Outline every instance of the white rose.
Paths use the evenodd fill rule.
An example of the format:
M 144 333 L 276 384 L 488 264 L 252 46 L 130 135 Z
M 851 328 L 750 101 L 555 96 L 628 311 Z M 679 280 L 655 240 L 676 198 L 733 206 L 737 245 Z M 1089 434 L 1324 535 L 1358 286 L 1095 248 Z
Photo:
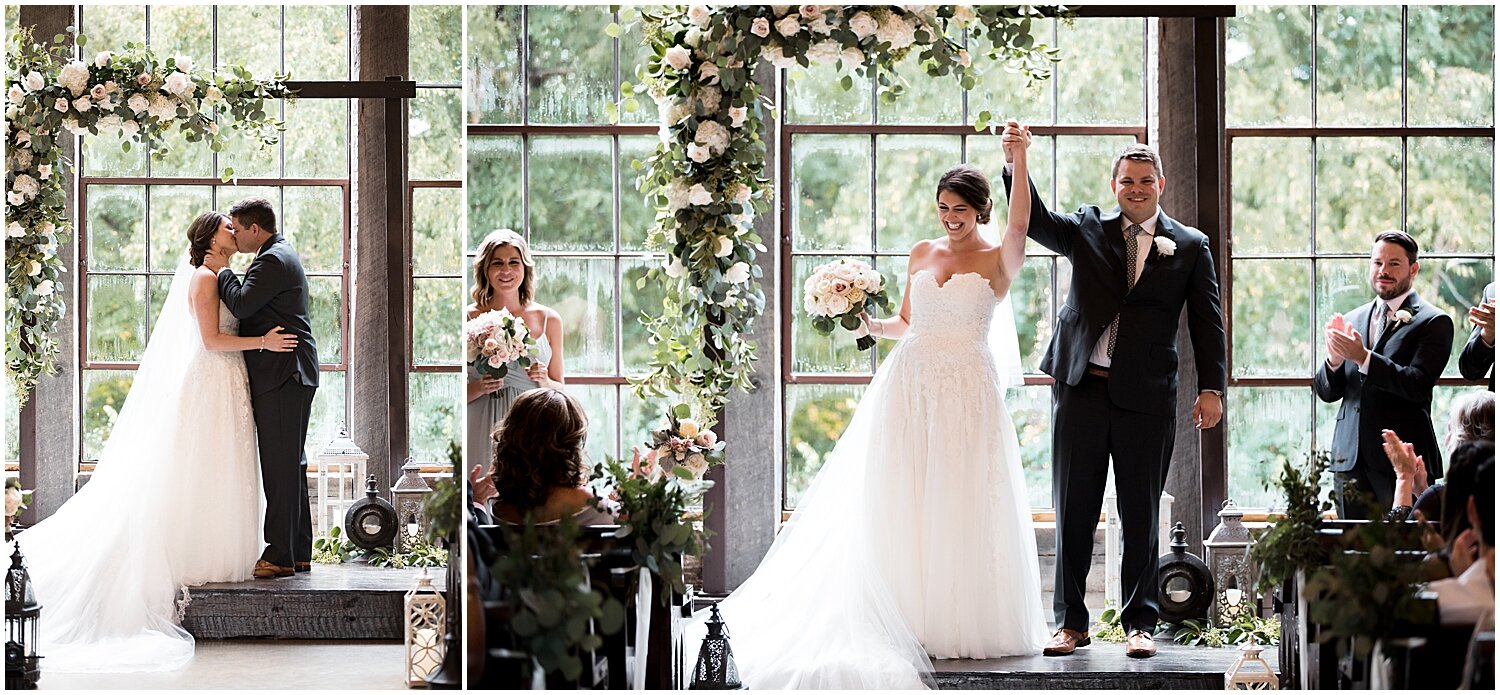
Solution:
M 767 18 L 759 17 L 753 20 L 751 29 L 751 33 L 761 38 L 767 38 L 770 32 L 770 24 Z
M 687 269 L 682 263 L 680 259 L 675 256 L 670 256 L 664 264 L 664 268 L 667 275 L 672 278 L 681 278 L 687 275 Z
M 750 266 L 745 262 L 741 261 L 734 264 L 725 272 L 725 280 L 730 283 L 735 284 L 741 284 L 746 282 L 750 277 Z
M 728 109 L 728 114 L 730 118 L 731 125 L 736 128 L 740 128 L 744 125 L 747 115 L 747 107 L 732 107 Z
M 221 90 L 215 86 L 211 85 L 205 89 L 205 102 L 211 105 L 219 103 L 223 99 L 223 94 Z
M 687 17 L 697 28 L 706 28 L 711 20 L 711 13 L 710 8 L 704 5 L 693 5 L 688 8 Z
M 721 103 L 722 93 L 719 88 L 712 86 L 706 86 L 699 89 L 697 97 L 699 102 L 702 106 L 705 113 L 712 114 L 718 112 Z
M 150 103 L 147 97 L 142 94 L 137 93 L 132 95 L 127 99 L 126 104 L 138 115 L 148 110 Z
M 683 466 L 690 471 L 695 479 L 701 479 L 708 469 L 708 463 L 705 457 L 699 453 L 694 453 L 689 455 L 683 463 Z
M 898 50 L 912 45 L 915 40 L 915 26 L 908 20 L 893 14 L 887 16 L 886 20 L 880 23 L 876 33 L 877 41 L 890 44 L 892 50 Z
M 715 257 L 721 258 L 730 256 L 734 250 L 734 243 L 732 237 L 720 236 L 717 239 L 717 247 L 714 253 Z
M 89 73 L 87 66 L 80 61 L 72 61 L 63 67 L 59 74 L 58 82 L 75 96 L 82 94 L 87 88 Z
M 810 62 L 821 65 L 832 64 L 840 58 L 843 47 L 835 40 L 823 40 L 814 44 L 808 49 L 807 56 Z
M 189 72 L 192 70 L 193 62 L 189 57 L 180 54 L 175 56 L 174 60 L 177 70 L 184 72 Z
M 972 5 L 955 5 L 953 11 L 953 21 L 957 22 L 960 26 L 968 26 L 978 17 Z
M 698 72 L 700 81 L 710 85 L 719 83 L 720 78 L 719 67 L 715 63 L 709 62 L 704 62 L 699 67 Z
M 69 101 L 64 97 L 58 97 L 54 103 L 54 109 L 62 113 L 66 113 L 69 108 Z
M 829 315 L 840 315 L 848 311 L 851 307 L 849 300 L 842 295 L 832 294 L 826 299 L 826 304 Z
M 850 30 L 854 32 L 861 41 L 875 34 L 879 28 L 879 23 L 870 15 L 866 12 L 860 11 L 848 20 L 848 26 Z
M 108 67 L 112 58 L 112 53 L 109 51 L 104 51 L 97 54 L 94 60 L 95 67 L 102 68 Z
M 151 84 L 155 80 L 152 74 L 143 72 L 137 75 L 135 78 L 136 86 L 145 87 Z
M 691 53 L 688 48 L 681 46 L 673 46 L 668 48 L 665 54 L 665 58 L 669 66 L 675 70 L 680 71 L 688 67 L 691 62 Z
M 47 279 L 38 284 L 35 290 L 36 294 L 40 296 L 49 296 L 55 291 L 53 280 Z
M 8 487 L 5 490 L 5 516 L 12 517 L 16 515 L 24 501 L 24 497 L 23 493 L 20 489 Z
M 28 92 L 32 92 L 40 90 L 45 87 L 45 78 L 39 73 L 35 71 L 31 71 L 25 77 L 23 81 L 25 88 Z
M 751 197 L 751 190 L 749 186 L 742 183 L 736 183 L 731 186 L 728 191 L 728 196 L 737 203 L 744 203 L 749 201 Z
M 88 97 L 80 97 L 73 101 L 72 105 L 75 110 L 81 113 L 89 111 L 92 107 L 92 103 Z
M 864 52 L 857 48 L 852 47 L 843 50 L 840 56 L 845 69 L 853 69 L 865 64 L 866 58 Z
M 24 90 L 18 85 L 12 84 L 9 88 L 7 94 L 8 101 L 13 104 L 18 105 L 24 102 L 25 94 Z
M 700 425 L 696 420 L 685 418 L 679 421 L 677 436 L 687 438 L 696 437 L 700 429 Z
M 14 121 L 18 119 L 20 114 L 19 106 L 13 104 L 6 106 L 5 114 L 6 121 Z
M 25 236 L 25 229 L 18 221 L 12 221 L 7 226 L 7 235 L 13 238 Z
M 129 137 L 133 137 L 140 132 L 140 126 L 136 121 L 130 120 L 122 120 L 121 127 L 122 133 Z
M 96 84 L 90 91 L 90 98 L 97 102 L 102 101 L 106 98 L 108 91 L 105 85 L 101 84 Z
M 788 53 L 789 47 L 784 47 L 778 48 L 767 44 L 762 47 L 762 57 L 773 64 L 776 68 L 789 69 L 795 67 L 798 63 L 794 53 Z
M 850 290 L 846 295 L 852 306 L 858 306 L 862 304 L 866 297 L 866 293 L 862 290 L 856 287 Z
M 798 12 L 801 18 L 805 20 L 811 20 L 824 15 L 821 6 L 817 5 L 805 4 L 798 7 Z
M 695 206 L 706 206 L 712 204 L 713 200 L 712 194 L 700 183 L 692 186 L 688 192 L 688 197 L 689 203 Z
M 12 190 L 13 191 L 7 191 L 6 196 L 7 202 L 12 206 L 19 206 L 25 203 L 25 198 L 20 192 Z
M 1163 236 L 1155 236 L 1154 243 L 1160 256 L 1170 256 L 1174 254 L 1177 247 L 1173 239 Z
M 38 166 L 38 174 L 40 178 L 49 179 L 52 173 L 52 167 L 48 164 L 42 164 Z
M 82 126 L 76 118 L 72 116 L 67 116 L 63 122 L 63 128 L 74 135 L 82 136 L 88 134 L 88 129 Z
M 189 94 L 194 90 L 195 86 L 190 77 L 184 72 L 179 71 L 173 73 L 167 77 L 164 86 L 167 92 L 180 97 Z
M 695 143 L 690 143 L 687 147 L 686 154 L 691 161 L 701 164 L 707 161 L 711 156 L 709 148 L 705 146 Z
M 27 270 L 27 275 L 32 277 L 39 276 L 41 273 L 42 267 L 40 263 L 34 260 L 28 261 Z
M 119 91 L 119 86 L 117 82 L 111 80 L 104 83 L 106 93 L 112 94 Z
M 775 27 L 778 33 L 785 37 L 792 37 L 799 33 L 802 29 L 801 24 L 797 16 L 793 15 L 789 15 L 776 22 Z
M 807 26 L 810 33 L 825 36 L 830 35 L 834 27 L 829 23 L 826 14 L 820 13 L 811 19 Z

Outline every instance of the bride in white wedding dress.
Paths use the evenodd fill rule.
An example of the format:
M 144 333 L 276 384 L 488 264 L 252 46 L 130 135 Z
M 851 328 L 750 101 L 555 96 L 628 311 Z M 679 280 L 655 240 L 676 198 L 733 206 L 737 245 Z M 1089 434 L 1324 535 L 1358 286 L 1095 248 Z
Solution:
M 220 303 L 214 274 L 202 266 L 205 255 L 216 254 L 226 259 L 236 250 L 228 216 L 211 211 L 199 216 L 188 229 L 189 257 L 179 265 L 132 384 L 89 482 L 49 517 L 18 535 L 41 607 L 39 651 L 47 671 L 70 672 L 160 671 L 181 668 L 193 656 L 194 640 L 180 625 L 178 596 L 183 587 L 209 582 L 247 580 L 260 551 L 261 502 L 257 448 L 243 350 L 290 351 L 297 340 L 277 330 L 263 338 L 237 336 L 238 320 Z
M 945 173 L 938 186 L 937 212 L 945 237 L 917 243 L 910 254 L 907 289 L 899 316 L 868 322 L 874 336 L 902 339 L 878 370 L 841 437 L 756 572 L 720 605 L 740 674 L 752 689 L 845 689 L 934 687 L 930 657 L 979 659 L 1039 652 L 1047 638 L 1035 544 L 1017 437 L 1003 399 L 1004 387 L 1019 383 L 1020 367 L 1010 306 L 1003 300 L 1022 267 L 1030 203 L 1026 196 L 1012 196 L 1005 239 L 997 246 L 979 235 L 991 208 L 988 179 L 974 167 L 957 166 Z M 1024 147 L 1015 153 L 1016 170 L 1025 171 Z M 998 357 L 991 343 L 1006 344 Z

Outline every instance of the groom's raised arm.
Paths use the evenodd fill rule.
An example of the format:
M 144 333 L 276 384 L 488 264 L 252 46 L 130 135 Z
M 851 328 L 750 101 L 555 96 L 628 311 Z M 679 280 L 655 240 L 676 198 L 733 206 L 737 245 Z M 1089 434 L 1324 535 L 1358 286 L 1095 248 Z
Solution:
M 263 253 L 254 260 L 246 271 L 243 281 L 227 269 L 221 270 L 218 276 L 220 297 L 233 315 L 240 319 L 248 318 L 266 305 L 273 297 L 291 284 L 287 279 L 287 269 L 273 253 Z

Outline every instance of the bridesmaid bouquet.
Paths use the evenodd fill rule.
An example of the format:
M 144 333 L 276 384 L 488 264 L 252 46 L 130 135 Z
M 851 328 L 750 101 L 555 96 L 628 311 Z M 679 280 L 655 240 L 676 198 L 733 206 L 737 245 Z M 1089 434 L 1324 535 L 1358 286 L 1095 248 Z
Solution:
M 467 350 L 467 362 L 473 366 L 481 376 L 496 378 L 505 378 L 512 364 L 523 370 L 531 367 L 537 345 L 531 336 L 525 321 L 502 309 L 481 314 L 466 322 L 465 331 Z
M 667 412 L 668 427 L 654 432 L 648 445 L 651 449 L 646 458 L 647 462 L 656 466 L 661 472 L 683 480 L 701 480 L 710 466 L 722 463 L 725 444 L 717 440 L 717 435 L 710 429 L 702 428 L 699 422 L 688 417 L 690 410 L 687 405 L 681 404 Z
M 855 332 L 857 348 L 862 351 L 874 346 L 876 342 L 858 317 L 862 311 L 873 315 L 877 308 L 886 312 L 892 310 L 892 301 L 886 290 L 884 276 L 864 261 L 844 258 L 818 266 L 804 284 L 804 309 L 812 318 L 812 327 L 821 334 L 830 335 L 838 327 Z

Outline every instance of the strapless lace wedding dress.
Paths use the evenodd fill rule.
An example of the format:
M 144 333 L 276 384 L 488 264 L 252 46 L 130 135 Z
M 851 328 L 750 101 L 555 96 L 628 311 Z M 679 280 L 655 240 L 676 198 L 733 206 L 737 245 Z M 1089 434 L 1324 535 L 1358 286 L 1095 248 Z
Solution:
M 756 572 L 720 605 L 739 669 L 751 689 L 845 689 L 933 687 L 930 657 L 979 659 L 1038 652 L 1047 640 L 1034 535 L 1015 428 L 1004 404 L 1002 381 L 987 339 L 997 300 L 986 278 L 976 273 L 959 273 L 940 286 L 932 273 L 923 269 L 911 276 L 911 327 L 877 372 L 844 433 Z
M 89 483 L 47 519 L 18 535 L 42 610 L 39 650 L 45 671 L 74 672 L 160 671 L 180 668 L 193 656 L 193 638 L 180 627 L 181 588 L 208 582 L 247 580 L 263 545 L 260 536 L 262 507 L 257 449 L 246 370 L 242 353 L 204 351 L 188 301 L 186 279 L 192 271 L 185 266 L 179 270 L 134 379 Z M 218 321 L 221 332 L 235 334 L 239 323 L 221 302 Z

